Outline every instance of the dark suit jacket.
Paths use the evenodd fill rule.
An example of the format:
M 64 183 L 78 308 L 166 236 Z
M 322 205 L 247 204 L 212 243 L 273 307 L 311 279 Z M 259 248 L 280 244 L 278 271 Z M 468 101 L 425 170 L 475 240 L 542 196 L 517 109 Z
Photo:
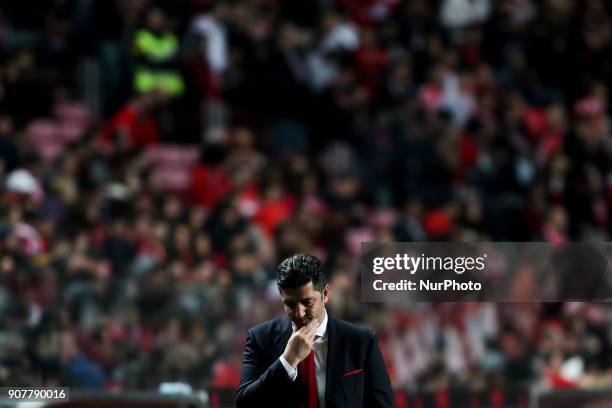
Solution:
M 326 408 L 345 407 L 349 408 L 362 407 L 372 408 L 392 406 L 393 395 L 387 371 L 374 332 L 347 322 L 333 318 L 328 313 L 328 347 L 326 381 Z M 248 332 L 243 361 L 243 372 L 236 396 L 236 407 L 298 407 L 298 397 L 303 391 L 298 378 L 294 382 L 290 380 L 285 369 L 279 360 L 292 333 L 292 329 L 289 318 L 285 316 L 253 327 Z

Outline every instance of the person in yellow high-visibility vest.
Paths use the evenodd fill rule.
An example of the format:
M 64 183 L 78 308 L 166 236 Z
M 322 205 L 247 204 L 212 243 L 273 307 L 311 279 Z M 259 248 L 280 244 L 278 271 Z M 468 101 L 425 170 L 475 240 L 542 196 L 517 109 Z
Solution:
M 159 90 L 170 96 L 179 96 L 185 91 L 185 85 L 183 79 L 176 65 L 176 59 L 180 46 L 179 42 L 175 34 L 166 29 L 166 18 L 162 10 L 154 8 L 148 14 L 145 28 L 136 31 L 134 38 L 134 47 L 137 63 L 134 78 L 134 86 L 137 92 L 146 93 L 155 90 Z

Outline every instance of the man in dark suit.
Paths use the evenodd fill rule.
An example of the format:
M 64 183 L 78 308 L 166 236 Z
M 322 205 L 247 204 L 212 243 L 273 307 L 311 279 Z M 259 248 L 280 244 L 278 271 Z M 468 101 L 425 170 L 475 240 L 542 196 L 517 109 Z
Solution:
M 320 261 L 316 257 L 302 254 L 298 254 L 284 260 L 278 267 L 277 282 L 285 310 L 287 315 L 255 326 L 248 331 L 243 361 L 243 373 L 236 395 L 237 407 L 285 407 L 306 408 L 365 407 L 392 407 L 392 391 L 387 371 L 375 335 L 372 331 L 332 317 L 326 312 L 325 305 L 329 299 L 330 287 Z

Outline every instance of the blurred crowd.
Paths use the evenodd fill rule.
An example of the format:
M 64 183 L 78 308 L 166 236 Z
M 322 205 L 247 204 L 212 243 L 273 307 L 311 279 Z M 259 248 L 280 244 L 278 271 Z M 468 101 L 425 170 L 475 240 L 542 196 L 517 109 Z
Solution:
M 612 78 L 612 2 L 603 0 L 320 0 L 312 2 L 283 0 L 55 0 L 51 1 L 19 0 L 0 4 L 0 385 L 59 384 L 91 389 L 157 389 L 160 383 L 182 381 L 196 388 L 237 386 L 246 328 L 283 312 L 273 275 L 278 261 L 296 252 L 314 253 L 324 261 L 332 279 L 331 314 L 376 328 L 394 387 L 415 391 L 451 389 L 611 387 L 612 308 L 605 303 L 428 303 L 388 305 L 360 303 L 357 265 L 361 242 L 418 241 L 609 241 L 612 216 L 612 143 L 609 95 Z

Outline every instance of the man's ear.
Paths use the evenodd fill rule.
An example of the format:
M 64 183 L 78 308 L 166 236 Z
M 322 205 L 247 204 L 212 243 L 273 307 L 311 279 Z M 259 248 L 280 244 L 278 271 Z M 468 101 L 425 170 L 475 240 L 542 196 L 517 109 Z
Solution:
M 326 284 L 322 291 L 322 300 L 325 305 L 328 302 L 329 298 L 329 294 L 330 288 L 329 284 Z

